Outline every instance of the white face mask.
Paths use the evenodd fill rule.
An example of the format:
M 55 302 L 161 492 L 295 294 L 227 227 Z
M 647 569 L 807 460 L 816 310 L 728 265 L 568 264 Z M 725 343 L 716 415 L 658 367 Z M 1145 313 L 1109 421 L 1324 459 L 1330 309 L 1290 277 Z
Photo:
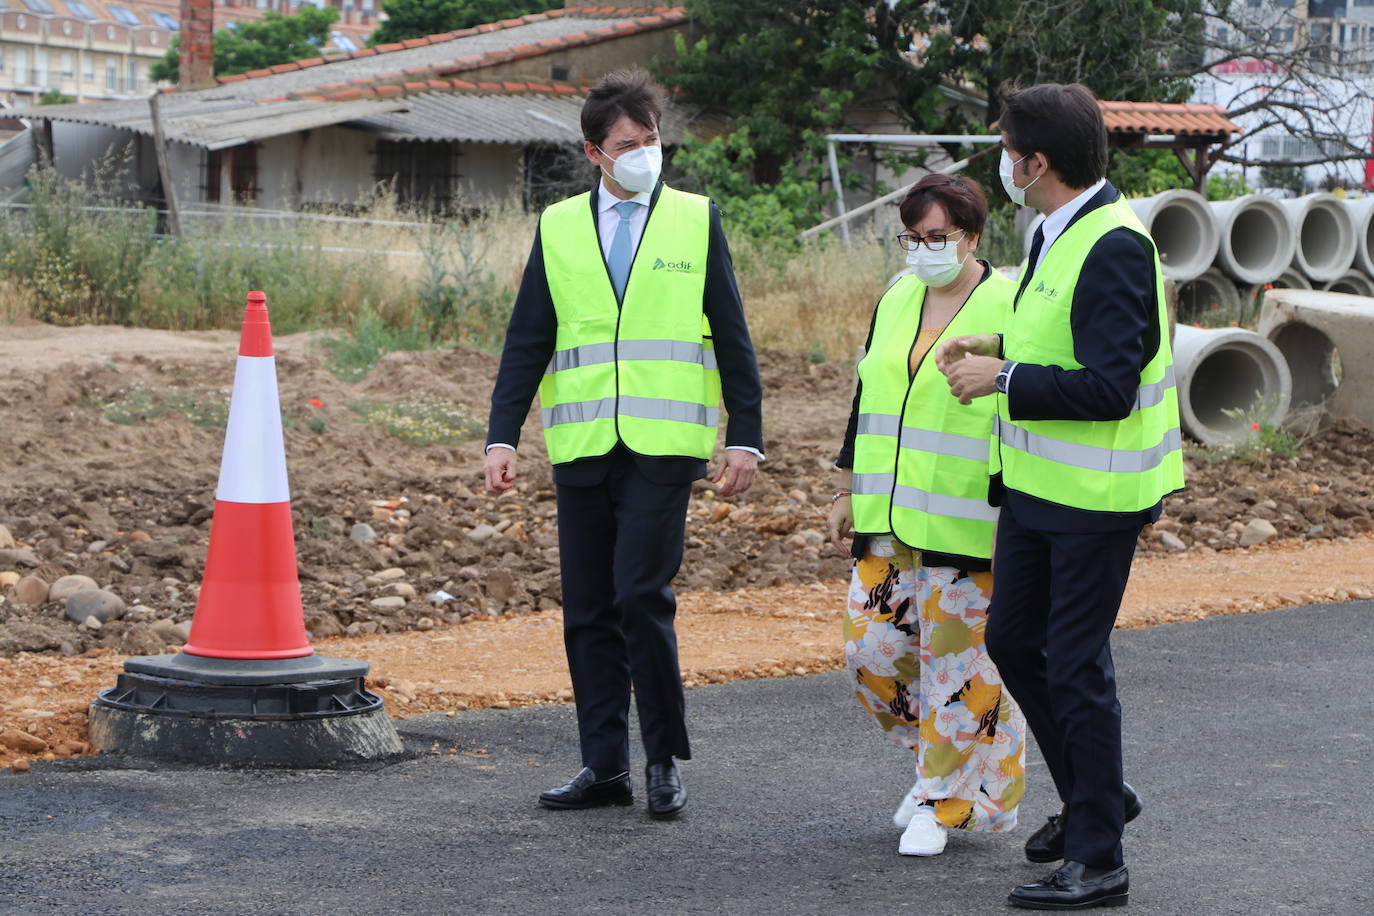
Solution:
M 612 158 L 602 148 L 596 147 L 604 155 L 613 160 L 613 170 L 609 175 L 624 189 L 633 193 L 645 193 L 653 191 L 657 184 L 662 167 L 662 147 L 656 144 L 634 149 L 622 154 L 619 158 Z
M 1029 156 L 1025 156 L 1020 159 L 1013 161 L 1005 149 L 1001 153 L 999 164 L 999 176 L 1004 189 L 1011 201 L 1019 206 L 1026 207 L 1026 191 L 1038 181 L 1041 176 L 1037 176 L 1026 187 L 1017 187 L 1014 182 L 1014 167 Z
M 906 260 L 916 277 L 929 287 L 941 288 L 953 282 L 960 272 L 967 257 L 967 253 L 962 259 L 958 257 L 957 244 L 954 239 L 948 239 L 945 247 L 939 251 L 931 251 L 922 244 L 915 249 L 906 253 Z

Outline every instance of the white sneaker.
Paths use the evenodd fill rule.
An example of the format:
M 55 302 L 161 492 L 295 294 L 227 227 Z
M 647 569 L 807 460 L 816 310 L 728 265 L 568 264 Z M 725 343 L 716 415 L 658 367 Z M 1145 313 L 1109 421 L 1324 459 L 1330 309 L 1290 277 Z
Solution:
M 928 806 L 918 806 L 901 838 L 898 851 L 901 855 L 916 856 L 935 856 L 943 852 L 946 844 L 946 830 L 937 820 L 933 809 Z
M 893 813 L 893 824 L 900 829 L 905 829 L 908 825 L 920 804 L 914 793 L 920 785 L 919 780 L 906 794 L 898 809 Z

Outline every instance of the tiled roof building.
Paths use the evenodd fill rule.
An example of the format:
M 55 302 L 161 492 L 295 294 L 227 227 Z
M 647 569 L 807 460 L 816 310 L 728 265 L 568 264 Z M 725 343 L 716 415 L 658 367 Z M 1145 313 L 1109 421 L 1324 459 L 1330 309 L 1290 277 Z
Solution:
M 155 88 L 146 76 L 153 63 L 162 58 L 180 28 L 180 5 L 174 0 L 0 0 L 0 98 L 12 105 L 31 102 L 50 89 L 81 100 L 144 97 Z M 334 0 L 344 5 L 324 53 L 347 53 L 361 49 L 376 26 L 375 0 Z M 298 0 L 216 0 L 214 11 L 216 27 L 259 19 L 270 9 L 290 14 L 301 5 Z

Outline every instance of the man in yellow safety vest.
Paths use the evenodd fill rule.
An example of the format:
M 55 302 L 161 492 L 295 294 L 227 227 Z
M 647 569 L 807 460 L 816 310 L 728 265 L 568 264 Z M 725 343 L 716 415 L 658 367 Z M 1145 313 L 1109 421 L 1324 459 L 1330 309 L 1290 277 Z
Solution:
M 675 601 L 670 584 L 682 561 L 686 515 L 692 482 L 705 476 L 715 443 L 722 393 L 728 413 L 724 456 L 715 480 L 723 497 L 741 493 L 752 484 L 762 453 L 762 387 L 718 211 L 707 198 L 674 190 L 661 182 L 661 92 L 640 70 L 608 74 L 589 94 L 581 113 L 585 155 L 602 176 L 594 189 L 554 204 L 543 212 L 511 318 L 492 398 L 485 475 L 489 492 L 508 491 L 516 479 L 515 447 L 536 389 L 556 488 L 565 643 L 575 696 L 583 769 L 568 783 L 540 794 L 540 805 L 558 810 L 630 804 L 628 709 L 633 686 L 645 752 L 648 813 L 657 820 L 677 816 L 688 798 L 674 759 L 690 758 L 674 625 Z
M 1082 85 L 1043 84 L 1012 93 L 1003 100 L 1001 179 L 1012 201 L 1043 213 L 1004 335 L 964 337 L 947 342 L 936 357 L 960 401 L 991 395 L 996 397 L 992 460 L 1001 507 L 995 548 L 994 595 L 988 616 L 985 645 L 1026 716 L 1065 806 L 1025 844 L 1026 857 L 1035 862 L 1064 862 L 1041 882 L 1016 887 L 1009 898 L 1012 905 L 1040 909 L 1075 909 L 1126 904 L 1129 886 L 1121 843 L 1124 823 L 1139 814 L 1142 802 L 1121 776 L 1121 719 L 1109 641 L 1141 527 L 1159 518 L 1163 497 L 1183 487 L 1179 418 L 1159 256 L 1152 239 L 1106 178 L 1106 130 L 1096 98 Z

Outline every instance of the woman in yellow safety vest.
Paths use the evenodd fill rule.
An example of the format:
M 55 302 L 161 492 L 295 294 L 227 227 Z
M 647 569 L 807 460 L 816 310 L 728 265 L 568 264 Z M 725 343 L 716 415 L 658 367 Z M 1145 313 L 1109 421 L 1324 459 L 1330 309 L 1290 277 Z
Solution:
M 961 406 L 936 366 L 933 352 L 942 340 L 972 333 L 1000 333 L 1016 286 L 974 255 L 987 217 L 987 202 L 979 186 L 967 178 L 930 174 L 915 184 L 899 207 L 905 231 L 897 236 L 912 270 L 892 284 L 876 307 L 863 358 L 857 364 L 858 386 L 837 468 L 841 474 L 829 519 L 832 544 L 855 558 L 845 621 L 846 656 L 858 698 L 895 742 L 915 752 L 917 777 L 893 818 L 903 831 L 898 849 L 904 855 L 936 855 L 944 850 L 947 828 L 999 832 L 1014 828 L 1024 786 L 1025 722 L 985 650 L 983 638 L 992 585 L 991 562 L 996 510 L 987 503 L 989 447 L 995 404 L 986 397 Z

